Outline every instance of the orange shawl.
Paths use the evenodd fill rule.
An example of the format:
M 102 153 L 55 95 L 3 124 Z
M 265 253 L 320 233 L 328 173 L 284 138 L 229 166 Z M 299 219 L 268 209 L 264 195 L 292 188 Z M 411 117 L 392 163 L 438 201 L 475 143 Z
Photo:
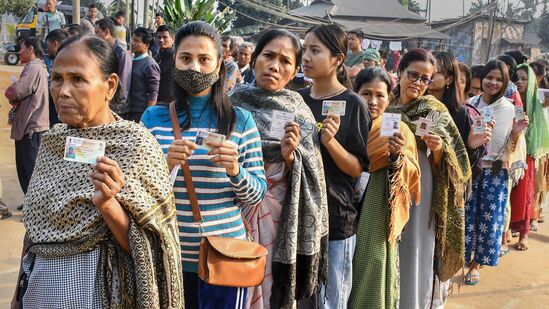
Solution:
M 384 168 L 389 167 L 389 173 L 390 189 L 388 202 L 390 210 L 389 240 L 392 244 L 402 231 L 409 218 L 409 208 L 412 201 L 417 205 L 420 201 L 420 171 L 415 136 L 405 123 L 401 122 L 400 127 L 400 131 L 404 136 L 406 140 L 406 144 L 401 153 L 400 157 L 394 165 L 389 162 L 388 137 L 380 137 L 381 129 L 382 117 L 378 117 L 373 122 L 368 138 L 368 155 L 370 162 L 369 172 L 372 174 Z

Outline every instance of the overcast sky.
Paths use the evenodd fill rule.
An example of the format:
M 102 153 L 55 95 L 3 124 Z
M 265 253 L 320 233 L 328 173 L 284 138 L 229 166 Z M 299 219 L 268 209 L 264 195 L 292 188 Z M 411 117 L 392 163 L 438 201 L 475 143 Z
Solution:
M 431 19 L 434 21 L 442 19 L 458 17 L 462 16 L 463 8 L 464 6 L 465 10 L 465 14 L 467 14 L 471 5 L 472 0 L 431 0 L 432 8 Z M 502 5 L 510 2 L 515 4 L 519 2 L 518 0 L 497 0 Z M 422 8 L 426 7 L 427 0 L 417 0 L 420 4 Z

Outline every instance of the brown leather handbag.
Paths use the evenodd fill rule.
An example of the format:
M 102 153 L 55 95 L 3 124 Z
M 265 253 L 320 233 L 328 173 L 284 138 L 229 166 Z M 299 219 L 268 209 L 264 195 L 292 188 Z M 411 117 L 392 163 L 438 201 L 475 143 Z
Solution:
M 266 264 L 267 249 L 259 244 L 252 241 L 215 236 L 207 236 L 202 238 L 199 251 L 198 272 L 199 277 L 204 281 L 213 285 L 235 287 L 251 287 L 260 285 L 263 282 Z M 189 166 L 185 163 L 182 168 L 187 190 L 192 207 L 193 219 L 196 222 L 203 222 Z M 169 107 L 172 126 L 175 139 L 182 139 L 180 127 L 175 108 L 175 102 L 172 102 Z M 244 224 L 248 235 L 251 232 L 246 220 L 242 218 Z

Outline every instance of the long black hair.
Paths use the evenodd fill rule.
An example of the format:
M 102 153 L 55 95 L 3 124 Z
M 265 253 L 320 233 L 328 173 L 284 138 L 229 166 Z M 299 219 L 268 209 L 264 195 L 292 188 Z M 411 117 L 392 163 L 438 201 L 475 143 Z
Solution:
M 381 67 L 376 66 L 361 70 L 355 79 L 353 92 L 358 93 L 363 84 L 372 82 L 377 79 L 386 84 L 389 101 L 392 99 L 392 95 L 391 91 L 392 87 L 392 81 L 388 73 Z
M 352 85 L 344 64 L 348 49 L 348 38 L 344 30 L 340 26 L 333 24 L 327 25 L 320 25 L 312 27 L 307 30 L 306 34 L 311 33 L 315 34 L 318 39 L 330 50 L 332 56 L 336 57 L 342 54 L 343 60 L 337 68 L 337 78 L 340 83 L 348 89 L 352 89 Z
M 97 62 L 100 70 L 105 80 L 112 74 L 118 74 L 118 60 L 115 51 L 105 40 L 90 34 L 85 33 L 70 38 L 64 41 L 59 48 L 57 52 L 58 56 L 62 50 L 76 44 L 80 43 L 87 49 L 86 52 L 90 53 Z M 116 91 L 110 102 L 111 106 L 115 106 L 120 102 L 121 94 L 120 79 L 119 79 Z
M 445 51 L 439 51 L 434 54 L 434 56 L 437 61 L 437 67 L 438 73 L 442 74 L 446 77 L 452 77 L 453 79 L 452 83 L 445 89 L 441 100 L 444 105 L 452 112 L 457 112 L 464 101 L 463 95 L 460 90 L 458 84 L 460 75 L 461 75 L 458 62 L 453 55 Z
M 502 88 L 499 93 L 494 96 L 490 98 L 490 104 L 496 101 L 504 96 L 507 87 L 510 81 L 509 71 L 506 63 L 502 61 L 498 60 L 490 60 L 484 67 L 484 69 L 480 78 L 481 80 L 481 89 L 484 91 L 482 84 L 482 80 L 493 70 L 498 70 L 501 72 L 503 79 L 503 83 Z
M 397 70 L 399 77 L 399 82 L 402 77 L 403 72 L 414 62 L 427 62 L 435 67 L 435 69 L 431 78 L 435 75 L 436 70 L 436 60 L 432 54 L 428 51 L 424 49 L 420 48 L 416 48 L 410 50 L 403 55 L 399 63 Z M 398 82 L 393 92 L 394 96 L 394 101 L 400 97 L 400 83 Z
M 202 21 L 194 21 L 186 24 L 178 30 L 175 40 L 175 47 L 176 55 L 179 46 L 182 40 L 190 36 L 200 36 L 208 38 L 213 41 L 217 49 L 218 61 L 221 62 L 219 74 L 219 78 L 212 87 L 212 94 L 211 103 L 217 116 L 217 127 L 218 133 L 228 136 L 232 131 L 236 118 L 235 112 L 230 100 L 227 95 L 225 90 L 226 72 L 226 68 L 223 60 L 221 42 L 219 35 L 216 29 L 209 24 Z M 181 125 L 184 130 L 190 128 L 191 124 L 191 118 L 189 106 L 189 98 L 190 94 L 178 84 L 174 82 L 173 87 L 174 93 L 176 100 L 176 110 L 184 112 L 187 116 Z
M 499 60 L 503 62 L 507 65 L 508 69 L 508 73 L 509 75 L 510 81 L 515 82 L 518 80 L 518 76 L 516 72 L 517 63 L 513 57 L 509 55 L 505 54 L 504 54 L 497 56 L 496 60 Z
M 251 56 L 251 64 L 252 68 L 255 67 L 256 60 L 263 50 L 267 44 L 274 40 L 278 38 L 284 37 L 289 38 L 292 43 L 293 47 L 295 51 L 295 56 L 296 62 L 295 66 L 296 70 L 301 64 L 302 56 L 302 47 L 300 42 L 298 38 L 292 33 L 286 30 L 282 29 L 269 29 L 260 37 L 254 50 Z

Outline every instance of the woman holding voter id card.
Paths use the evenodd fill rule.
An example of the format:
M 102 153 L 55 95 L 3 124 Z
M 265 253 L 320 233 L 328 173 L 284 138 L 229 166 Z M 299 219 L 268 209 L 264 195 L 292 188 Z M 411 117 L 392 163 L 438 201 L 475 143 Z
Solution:
M 363 197 L 357 235 L 357 242 L 353 260 L 353 282 L 351 295 L 348 304 L 350 308 L 394 308 L 398 306 L 398 296 L 400 292 L 398 285 L 398 244 L 401 233 L 409 217 L 409 210 L 413 202 L 419 204 L 420 192 L 420 173 L 416 143 L 413 133 L 404 122 L 399 122 L 399 130 L 391 136 L 381 136 L 382 116 L 390 101 L 392 85 L 392 80 L 386 71 L 378 66 L 362 70 L 355 80 L 354 90 L 366 100 L 373 122 L 368 141 L 368 154 L 370 162 L 368 185 Z
M 368 169 L 369 162 L 367 152 L 368 133 L 371 126 L 371 119 L 365 103 L 360 96 L 352 92 L 344 63 L 347 52 L 347 35 L 338 25 L 324 25 L 311 28 L 305 34 L 303 56 L 303 67 L 305 76 L 313 80 L 312 88 L 298 90 L 314 115 L 321 143 L 320 147 L 323 160 L 328 199 L 329 221 L 329 238 L 328 277 L 319 296 L 319 308 L 345 308 L 351 291 L 352 279 L 352 261 L 356 240 L 356 233 L 358 221 L 357 199 L 355 195 L 357 182 L 363 171 Z
M 436 60 L 431 53 L 423 49 L 412 49 L 403 56 L 398 67 L 398 84 L 395 90 L 395 97 L 385 113 L 397 113 L 416 135 L 421 177 L 421 202 L 412 206 L 410 210 L 410 217 L 402 236 L 400 244 L 400 278 L 401 286 L 400 307 L 426 308 L 435 303 L 440 307 L 444 297 L 444 289 L 432 289 L 453 277 L 463 267 L 463 210 L 466 184 L 470 181 L 471 172 L 466 150 L 457 127 L 446 107 L 433 96 L 423 96 L 436 71 Z M 423 122 L 431 123 L 428 132 L 418 129 Z
M 174 93 L 177 100 L 170 107 L 163 105 L 150 107 L 144 112 L 141 121 L 157 139 L 167 156 L 167 161 L 173 177 L 185 289 L 185 303 L 188 308 L 245 308 L 247 286 L 223 286 L 211 284 L 198 276 L 199 248 L 206 238 L 212 236 L 246 240 L 246 230 L 241 214 L 241 207 L 254 207 L 260 203 L 265 193 L 266 183 L 260 136 L 251 113 L 233 106 L 225 93 L 226 69 L 222 56 L 221 42 L 217 30 L 207 23 L 196 21 L 185 24 L 178 32 L 175 39 Z M 238 282 L 239 278 L 227 278 Z
M 247 308 L 253 309 L 290 307 L 295 301 L 314 296 L 326 276 L 326 269 L 328 242 L 328 209 L 324 171 L 314 115 L 298 93 L 284 88 L 295 76 L 299 69 L 302 54 L 300 41 L 291 33 L 285 30 L 272 29 L 262 35 L 252 55 L 251 63 L 256 76 L 255 85 L 238 85 L 229 96 L 234 104 L 251 112 L 257 124 L 260 133 L 267 180 L 267 193 L 260 205 L 243 209 L 246 217 L 250 223 L 255 239 L 269 250 L 264 281 L 261 285 L 250 290 Z
M 478 119 L 485 125 L 495 119 L 495 125 L 492 131 L 492 138 L 487 147 L 488 151 L 480 163 L 481 170 L 480 174 L 474 177 L 472 183 L 472 195 L 465 208 L 466 224 L 465 243 L 466 247 L 465 258 L 470 267 L 465 279 L 466 285 L 476 285 L 480 280 L 480 266 L 496 266 L 499 260 L 506 204 L 510 193 L 509 182 L 511 163 L 514 162 L 515 153 L 523 151 L 517 143 L 523 134 L 523 130 L 527 128 L 529 121 L 527 116 L 523 114 L 523 119 L 515 119 L 515 107 L 511 101 L 504 96 L 510 79 L 508 68 L 504 62 L 497 60 L 492 60 L 487 63 L 481 75 L 481 86 L 483 91 L 481 95 L 471 98 L 470 103 L 477 108 L 482 115 Z M 483 133 L 480 127 L 479 134 Z
M 526 153 L 522 154 L 523 162 L 527 163 L 527 167 L 524 171 L 524 175 L 513 188 L 511 192 L 511 220 L 510 228 L 514 231 L 519 232 L 520 236 L 519 241 L 514 247 L 518 250 L 523 251 L 528 249 L 528 233 L 531 227 L 531 220 L 536 223 L 539 213 L 541 187 L 544 177 L 545 156 L 549 153 L 549 127 L 543 107 L 542 103 L 538 97 L 537 82 L 534 71 L 526 64 L 522 64 L 517 67 L 517 73 L 518 79 L 516 83 L 519 92 L 525 109 L 514 108 L 517 112 L 515 116 L 517 120 L 527 115 L 530 122 L 526 134 Z M 537 174 L 541 168 L 542 175 Z
M 23 210 L 26 232 L 17 291 L 12 303 L 12 308 L 156 308 L 183 308 L 183 291 L 174 202 L 167 166 L 162 151 L 149 132 L 139 125 L 123 120 L 109 109 L 109 103 L 117 101 L 119 94 L 116 54 L 108 43 L 94 36 L 73 37 L 60 46 L 52 70 L 51 94 L 62 122 L 44 134 Z

